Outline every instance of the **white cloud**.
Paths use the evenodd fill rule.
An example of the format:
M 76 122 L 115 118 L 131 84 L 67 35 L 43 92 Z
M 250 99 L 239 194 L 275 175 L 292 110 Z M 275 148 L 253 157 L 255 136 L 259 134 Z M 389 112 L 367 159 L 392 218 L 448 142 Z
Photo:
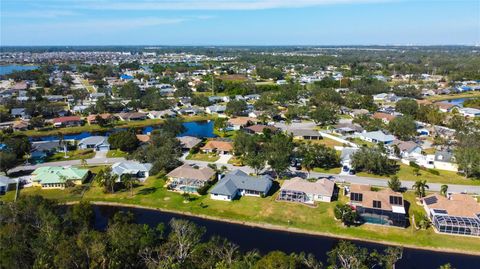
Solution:
M 174 1 L 170 0 L 160 0 L 156 1 L 152 0 L 140 0 L 138 1 L 124 0 L 118 1 L 81 1 L 73 7 L 77 8 L 107 10 L 258 10 L 267 9 L 290 8 L 298 8 L 323 5 L 348 4 L 368 3 L 389 2 L 393 0 L 234 0 L 230 1 L 226 0 L 208 0 L 204 1 L 190 0 L 178 0 Z
M 32 11 L 14 12 L 2 12 L 1 15 L 2 17 L 15 18 L 46 18 L 44 19 L 62 17 L 75 16 L 80 15 L 79 13 L 71 11 L 65 10 L 30 10 Z

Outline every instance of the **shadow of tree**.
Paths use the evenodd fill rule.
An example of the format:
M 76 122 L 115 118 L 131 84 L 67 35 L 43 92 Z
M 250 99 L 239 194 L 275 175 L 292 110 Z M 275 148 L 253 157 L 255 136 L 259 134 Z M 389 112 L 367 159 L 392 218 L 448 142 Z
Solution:
M 148 187 L 150 188 L 146 188 L 139 190 L 137 194 L 142 195 L 146 195 L 154 193 L 158 188 L 159 187 Z

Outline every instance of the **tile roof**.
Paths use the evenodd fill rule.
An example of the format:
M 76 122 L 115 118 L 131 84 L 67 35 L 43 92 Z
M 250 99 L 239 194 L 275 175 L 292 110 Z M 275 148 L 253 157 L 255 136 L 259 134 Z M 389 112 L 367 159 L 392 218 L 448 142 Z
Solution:
M 183 165 L 176 168 L 167 174 L 167 177 L 178 178 L 196 179 L 198 180 L 207 181 L 211 179 L 215 174 L 215 171 L 209 167 L 205 167 L 201 168 L 198 169 L 194 168 L 188 164 L 183 164 Z
M 214 140 L 210 140 L 200 149 L 205 150 L 214 150 L 229 151 L 233 150 L 233 143 L 231 142 Z
M 480 204 L 472 197 L 466 194 L 453 194 L 448 198 L 438 194 L 433 194 L 423 198 L 422 201 L 429 209 L 441 209 L 446 210 L 448 215 L 452 216 L 463 217 L 477 217 L 478 219 L 478 214 L 480 214 Z
M 381 209 L 389 211 L 394 211 L 394 206 L 400 207 L 404 207 L 403 198 L 402 194 L 398 192 L 395 192 L 390 189 L 384 189 L 377 191 L 372 191 L 370 185 L 356 184 L 352 184 L 350 187 L 350 193 L 359 193 L 363 194 L 363 199 L 361 202 L 355 201 L 351 201 L 352 203 L 359 204 L 365 208 L 375 208 L 373 205 L 373 201 L 381 201 Z M 390 196 L 398 197 L 402 197 L 401 201 L 402 201 L 401 205 L 392 205 L 390 202 Z
M 309 193 L 318 195 L 319 194 L 325 196 L 332 196 L 334 190 L 335 184 L 333 181 L 326 179 L 321 179 L 313 182 L 297 177 L 287 180 L 286 179 L 281 187 L 281 190 L 289 190 L 300 191 L 305 193 Z

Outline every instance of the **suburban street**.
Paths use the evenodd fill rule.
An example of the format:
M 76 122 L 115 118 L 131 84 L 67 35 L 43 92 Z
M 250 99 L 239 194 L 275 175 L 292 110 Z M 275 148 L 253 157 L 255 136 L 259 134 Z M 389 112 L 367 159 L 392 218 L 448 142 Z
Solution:
M 310 172 L 310 177 L 314 178 L 323 177 L 328 177 L 333 176 L 336 182 L 341 183 L 347 183 L 366 184 L 374 186 L 383 187 L 388 187 L 388 179 L 353 176 L 340 175 L 336 174 L 330 174 L 314 172 Z M 446 184 L 449 186 L 448 190 L 449 192 L 458 193 L 464 192 L 474 194 L 480 194 L 480 186 L 470 185 Z M 239 169 L 247 173 L 252 173 L 255 171 L 253 169 L 247 166 L 243 166 L 241 167 L 230 164 L 221 164 L 221 166 L 225 165 L 224 166 L 231 170 Z M 295 168 L 291 167 L 289 176 L 291 177 L 298 176 L 303 178 L 307 177 L 306 172 L 302 171 L 296 171 Z M 431 191 L 439 192 L 444 184 L 436 183 L 428 183 L 429 189 Z M 182 160 L 185 162 L 191 164 L 195 164 L 201 166 L 207 166 L 210 162 L 191 160 Z M 411 189 L 415 182 L 402 180 L 402 187 L 409 189 Z

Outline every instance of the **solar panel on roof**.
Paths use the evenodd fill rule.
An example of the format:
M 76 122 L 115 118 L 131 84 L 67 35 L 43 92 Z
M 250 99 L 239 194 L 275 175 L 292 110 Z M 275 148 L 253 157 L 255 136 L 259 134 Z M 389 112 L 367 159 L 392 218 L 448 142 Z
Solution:
M 447 214 L 449 213 L 445 210 L 441 209 L 433 209 L 434 212 L 438 214 Z
M 424 199 L 425 203 L 428 205 L 430 205 L 436 203 L 438 201 L 436 197 L 434 196 L 430 197 L 428 197 Z

